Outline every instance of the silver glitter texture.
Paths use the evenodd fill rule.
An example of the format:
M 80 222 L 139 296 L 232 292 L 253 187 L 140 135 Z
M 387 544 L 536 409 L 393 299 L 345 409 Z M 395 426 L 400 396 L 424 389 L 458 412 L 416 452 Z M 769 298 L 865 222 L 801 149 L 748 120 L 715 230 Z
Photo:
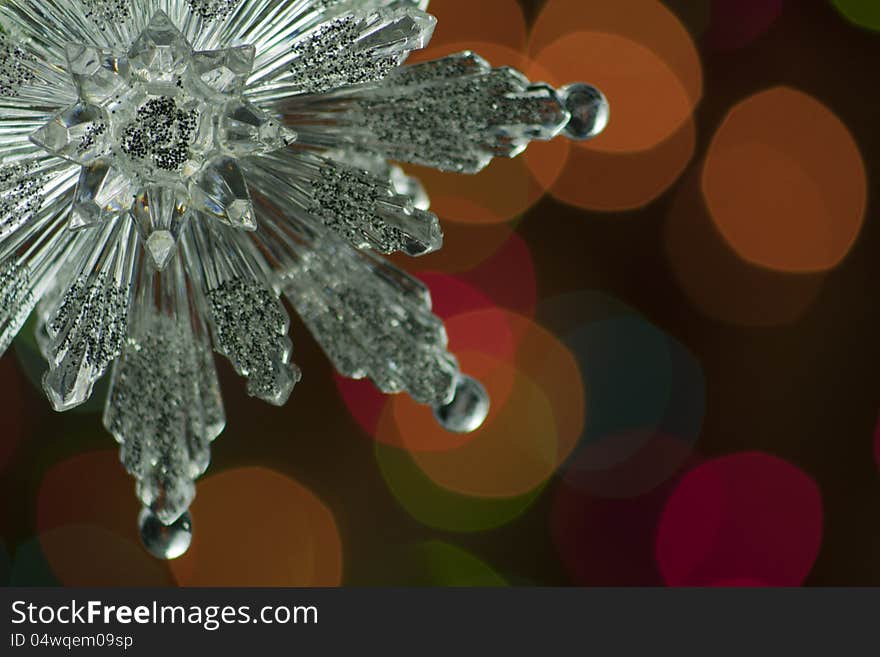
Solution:
M 92 277 L 82 276 L 74 280 L 65 293 L 56 311 L 47 326 L 52 345 L 50 356 L 50 368 L 43 380 L 45 390 L 57 410 L 65 410 L 81 403 L 90 396 L 93 384 L 102 376 L 112 361 L 119 355 L 127 333 L 127 317 L 130 291 L 120 287 L 102 272 Z
M 0 237 L 26 223 L 34 219 L 35 214 L 40 210 L 44 201 L 43 191 L 47 179 L 47 175 L 34 172 L 36 168 L 34 161 L 29 160 L 0 167 Z
M 291 342 L 288 336 L 288 320 L 278 299 L 265 287 L 250 281 L 236 278 L 225 281 L 209 292 L 212 322 L 216 332 L 216 348 L 230 360 L 237 372 L 248 379 L 248 393 L 278 406 L 285 403 L 300 375 L 299 370 L 288 363 L 291 350 Z
M 210 460 L 210 443 L 223 429 L 225 421 L 210 347 L 193 334 L 185 320 L 152 312 L 125 344 L 122 355 L 114 367 L 112 385 L 103 423 L 122 446 L 121 459 L 126 468 L 138 481 L 138 495 L 145 506 L 150 508 L 165 525 L 171 524 L 187 510 L 195 494 L 194 480 L 206 470 Z
M 100 27 L 110 24 L 117 23 L 128 19 L 131 14 L 131 3 L 137 0 L 81 0 L 86 9 L 85 15 L 92 20 Z
M 439 60 L 399 69 L 385 79 L 381 88 L 356 94 L 343 120 L 359 130 L 359 140 L 378 149 L 389 159 L 416 163 L 445 170 L 473 173 L 482 169 L 495 157 L 511 157 L 521 153 L 531 139 L 550 139 L 565 129 L 569 116 L 550 87 L 532 85 L 520 73 L 508 68 L 493 69 L 486 61 L 471 53 L 462 53 Z
M 19 46 L 14 44 L 7 35 L 0 33 L 0 97 L 13 97 L 17 95 L 20 87 L 34 81 L 35 77 L 32 69 L 28 64 L 36 61 L 35 57 L 27 52 Z
M 323 168 L 324 174 L 315 183 L 313 190 L 313 204 L 307 209 L 323 220 L 326 225 L 359 248 L 372 248 L 382 253 L 405 252 L 411 255 L 419 255 L 438 249 L 443 241 L 436 215 L 414 209 L 399 195 L 392 193 L 389 184 L 363 171 L 349 167 L 333 166 L 328 163 Z M 424 239 L 405 232 L 407 224 L 421 224 Z
M 370 378 L 384 393 L 408 392 L 417 402 L 434 405 L 448 403 L 452 397 L 458 373 L 457 361 L 447 352 L 447 336 L 441 320 L 431 313 L 428 292 L 420 283 L 389 264 L 376 261 L 341 244 L 327 244 L 315 247 L 305 254 L 299 266 L 288 272 L 285 293 L 341 374 L 353 378 Z
M 37 342 L 49 366 L 42 385 L 54 408 L 63 412 L 87 401 L 97 380 L 114 366 L 103 422 L 120 444 L 122 461 L 137 481 L 144 541 L 159 557 L 179 556 L 191 538 L 188 508 L 210 459 L 210 446 L 225 424 L 214 362 L 215 353 L 225 357 L 246 381 L 248 393 L 276 405 L 284 404 L 298 381 L 283 294 L 342 375 L 370 379 L 385 393 L 405 393 L 435 409 L 440 423 L 453 430 L 475 430 L 488 406 L 448 349 L 446 332 L 424 285 L 381 257 L 388 253 L 419 256 L 441 248 L 442 232 L 425 189 L 401 167 L 410 162 L 463 173 L 479 172 L 495 157 L 515 157 L 533 140 L 593 137 L 607 121 L 607 103 L 599 91 L 575 82 L 557 90 L 467 52 L 409 66 L 406 57 L 429 43 L 437 20 L 425 12 L 429 0 L 0 0 L 0 352 L 4 351 L 36 307 Z
M 166 96 L 152 98 L 139 107 L 133 120 L 124 130 L 120 147 L 122 151 L 131 157 L 140 160 L 149 159 L 156 168 L 167 171 L 177 171 L 189 158 L 189 150 L 193 141 L 199 115 L 197 110 L 193 109 L 186 110 L 178 106 L 174 98 Z
M 0 266 L 0 352 L 5 351 L 32 310 L 34 302 L 30 287 L 30 274 L 27 268 L 22 267 L 13 262 L 8 262 Z
M 206 20 L 220 20 L 225 18 L 235 10 L 242 0 L 187 0 L 188 4 L 193 12 L 197 14 Z
M 356 43 L 362 32 L 362 27 L 357 17 L 347 16 L 323 25 L 304 43 L 294 47 L 295 59 L 291 67 L 291 74 L 299 83 L 304 92 L 315 93 L 341 86 L 366 82 L 381 79 L 397 64 L 393 58 L 385 56 L 375 57 L 368 51 L 356 51 Z

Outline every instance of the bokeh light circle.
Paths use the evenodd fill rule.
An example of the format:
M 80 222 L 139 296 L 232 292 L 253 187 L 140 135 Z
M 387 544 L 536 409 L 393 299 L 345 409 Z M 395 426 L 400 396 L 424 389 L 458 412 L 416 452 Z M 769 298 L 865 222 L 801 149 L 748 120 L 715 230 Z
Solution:
M 658 522 L 675 481 L 671 480 L 643 494 L 632 497 L 615 499 L 595 497 L 567 476 L 556 490 L 550 518 L 553 541 L 562 564 L 575 584 L 591 586 L 659 586 L 664 583 L 655 558 L 654 543 Z
M 576 80 L 584 80 L 600 89 L 611 105 L 610 122 L 602 134 L 587 142 L 580 142 L 579 146 L 592 150 L 615 153 L 627 153 L 651 150 L 678 131 L 691 116 L 693 109 L 693 102 L 677 75 L 651 49 L 624 36 L 594 32 L 576 32 L 568 34 L 553 42 L 535 55 L 535 62 L 552 74 L 550 82 L 557 86 Z
M 701 190 L 698 171 L 687 175 L 678 188 L 671 204 L 666 229 L 666 249 L 671 267 L 682 289 L 692 303 L 705 315 L 728 324 L 757 327 L 787 325 L 796 321 L 806 313 L 822 289 L 824 273 L 794 273 L 774 271 L 748 263 L 736 254 L 724 239 L 708 214 Z
M 426 585 L 436 586 L 473 587 L 495 587 L 506 586 L 507 582 L 486 563 L 471 553 L 457 546 L 441 541 L 433 540 L 415 544 L 411 549 L 413 560 L 420 563 L 428 578 Z
M 855 25 L 871 30 L 880 31 L 880 4 L 872 0 L 831 0 L 831 3 L 843 17 Z
M 184 586 L 336 586 L 342 582 L 342 546 L 336 523 L 331 512 L 313 493 L 291 478 L 264 467 L 244 467 L 213 474 L 201 481 L 192 510 L 194 533 L 191 549 L 169 565 L 178 583 Z
M 567 293 L 540 301 L 536 313 L 538 321 L 558 335 L 576 358 L 585 387 L 590 391 L 590 413 L 576 449 L 563 470 L 562 477 L 567 484 L 597 498 L 631 498 L 641 496 L 665 482 L 690 458 L 701 433 L 706 405 L 706 380 L 701 363 L 686 346 L 647 320 L 636 310 L 617 298 L 599 290 L 584 290 Z
M 139 544 L 137 517 L 141 507 L 134 493 L 134 482 L 125 471 L 121 464 L 117 450 L 100 450 L 77 455 L 51 466 L 43 477 L 37 497 L 36 528 L 41 534 L 66 525 L 89 526 L 99 526 L 116 533 L 135 545 Z
M 462 370 L 482 382 L 492 399 L 489 416 L 483 426 L 472 434 L 452 436 L 437 424 L 430 409 L 401 394 L 390 399 L 393 423 L 381 424 L 376 439 L 383 443 L 405 447 L 428 477 L 440 486 L 465 495 L 489 497 L 512 497 L 525 494 L 543 484 L 570 454 L 583 428 L 587 395 L 573 355 L 556 337 L 526 317 L 498 309 L 462 314 L 449 320 L 450 346 L 461 362 Z M 467 326 L 469 330 L 458 330 L 459 325 Z
M 41 549 L 54 574 L 64 586 L 83 587 L 152 587 L 173 585 L 173 581 L 165 563 L 148 554 L 139 543 L 134 542 L 113 531 L 97 525 L 80 525 L 74 524 L 57 527 L 40 534 L 39 541 Z
M 692 119 L 688 119 L 675 133 L 652 149 L 630 153 L 612 153 L 582 148 L 572 148 L 568 158 L 566 168 L 549 189 L 549 193 L 558 200 L 583 209 L 607 212 L 617 212 L 641 208 L 657 199 L 676 182 L 692 159 L 696 148 L 696 129 Z M 527 150 L 524 156 L 528 161 L 531 155 Z
M 773 586 L 794 586 L 802 584 L 816 561 L 822 538 L 822 502 L 819 489 L 814 480 L 795 466 L 779 458 L 758 452 L 747 452 L 719 458 L 702 464 L 686 474 L 670 497 L 661 517 L 657 533 L 657 561 L 666 583 L 678 586 L 704 586 L 732 580 L 758 580 Z
M 423 50 L 413 52 L 408 61 L 413 62 L 433 59 L 451 43 L 474 42 L 487 42 L 520 50 L 525 47 L 527 36 L 527 28 L 525 16 L 518 0 L 481 0 L 477 3 L 470 0 L 433 0 L 427 11 L 437 18 L 437 24 L 428 47 Z
M 530 51 L 538 63 L 552 73 L 555 85 L 584 80 L 604 91 L 611 105 L 611 121 L 605 133 L 593 141 L 583 144 L 584 148 L 614 152 L 646 151 L 667 139 L 681 128 L 702 96 L 702 69 L 698 52 L 689 33 L 676 16 L 658 0 L 548 0 L 534 24 L 530 44 Z
M 434 313 L 446 321 L 458 314 L 495 305 L 529 316 L 533 314 L 537 300 L 537 284 L 535 267 L 529 245 L 518 233 L 513 232 L 499 249 L 473 268 L 453 276 L 445 273 L 424 269 L 415 271 L 415 275 L 428 285 L 431 292 Z
M 414 461 L 411 452 L 401 448 L 392 447 L 377 441 L 375 445 L 375 455 L 382 476 L 391 493 L 404 510 L 417 521 L 429 527 L 442 530 L 467 533 L 487 531 L 508 524 L 526 512 L 534 503 L 543 490 L 543 486 L 520 496 L 505 498 L 486 498 L 467 496 L 442 488 L 429 479 Z M 380 421 L 380 426 L 385 423 L 394 424 L 390 406 Z
M 402 545 L 385 545 L 364 571 L 354 574 L 354 584 L 361 586 L 452 587 L 502 587 L 508 585 L 507 581 L 484 561 L 465 549 L 444 541 L 430 540 Z
M 524 373 L 500 362 L 490 364 L 491 374 L 484 384 L 489 391 L 506 389 L 506 394 L 493 395 L 489 416 L 481 429 L 462 437 L 462 443 L 455 449 L 413 452 L 413 458 L 423 471 L 439 486 L 467 495 L 485 497 L 511 497 L 528 493 L 548 479 L 568 454 L 565 446 L 560 445 L 552 407 L 544 391 Z M 410 428 L 417 426 L 416 419 L 404 414 L 400 407 L 395 407 L 395 414 L 406 444 L 407 436 L 415 435 Z M 501 379 L 501 384 L 495 384 L 495 379 Z
M 634 497 L 650 490 L 669 478 L 689 456 L 700 435 L 705 413 L 705 379 L 700 362 L 681 344 L 636 314 L 593 322 L 566 335 L 563 340 L 578 360 L 585 385 L 590 391 L 590 415 L 574 456 L 563 475 L 568 482 L 601 497 Z
M 864 220 L 867 198 L 867 180 L 865 166 L 855 140 L 839 118 L 815 98 L 791 88 L 777 87 L 752 96 L 733 108 L 719 127 L 709 147 L 703 169 L 702 186 L 708 209 L 717 227 L 735 252 L 748 261 L 775 270 L 794 272 L 824 271 L 833 268 L 846 256 L 859 234 Z
M 57 580 L 67 586 L 161 586 L 172 584 L 173 580 L 164 562 L 158 561 L 147 553 L 140 544 L 137 522 L 140 506 L 134 493 L 134 483 L 122 467 L 117 450 L 102 450 L 76 455 L 50 467 L 43 477 L 37 496 L 36 523 L 40 551 Z

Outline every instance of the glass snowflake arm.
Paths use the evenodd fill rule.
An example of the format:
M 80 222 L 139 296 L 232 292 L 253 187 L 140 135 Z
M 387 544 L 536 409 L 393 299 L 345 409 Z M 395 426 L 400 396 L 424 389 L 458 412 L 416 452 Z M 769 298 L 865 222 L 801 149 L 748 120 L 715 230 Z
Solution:
M 457 361 L 447 350 L 447 339 L 442 321 L 431 313 L 430 294 L 423 284 L 379 257 L 353 248 L 332 233 L 318 234 L 299 224 L 295 216 L 290 216 L 286 205 L 278 205 L 262 197 L 257 205 L 260 228 L 254 236 L 276 273 L 279 286 L 340 373 L 351 378 L 369 378 L 383 391 L 389 393 L 407 392 L 420 403 L 438 406 L 451 402 L 459 376 Z
M 416 8 L 410 3 L 390 3 L 386 6 L 376 7 L 376 3 L 361 3 L 361 7 L 353 8 L 346 3 L 340 3 L 320 15 L 320 19 L 306 29 L 291 24 L 289 34 L 281 34 L 275 45 L 262 51 L 257 59 L 256 72 L 248 82 L 248 96 L 256 102 L 264 102 L 270 99 L 294 95 L 323 93 L 332 90 L 381 80 L 402 63 L 411 51 L 423 48 L 431 38 L 436 22 L 434 17 Z
M 149 258 L 141 257 L 138 265 L 128 337 L 113 370 L 110 389 L 104 415 L 104 425 L 121 446 L 121 461 L 137 481 L 137 493 L 142 503 L 165 525 L 171 525 L 187 511 L 195 494 L 194 481 L 207 469 L 210 459 L 210 444 L 223 430 L 225 420 L 208 329 L 196 306 L 193 287 L 185 272 L 185 263 L 178 252 L 163 274 L 158 273 Z
M 189 264 L 190 272 L 199 290 L 199 305 L 210 326 L 215 350 L 227 358 L 239 374 L 247 378 L 247 393 L 275 405 L 284 405 L 301 376 L 299 368 L 291 363 L 292 344 L 288 334 L 289 318 L 270 279 L 271 274 L 252 241 L 243 234 L 224 227 L 190 223 L 183 242 Z
M 315 96 L 289 97 L 273 105 L 298 127 L 299 144 L 316 148 L 355 147 L 380 154 L 391 160 L 416 163 L 444 170 L 472 173 L 482 170 L 494 157 L 513 157 L 521 153 L 532 139 L 548 140 L 562 134 L 574 139 L 590 139 L 603 131 L 608 119 L 608 106 L 604 97 L 590 85 L 576 84 L 557 90 L 543 83 L 531 84 L 525 76 L 511 68 L 493 68 L 482 58 L 472 52 L 463 52 L 440 59 L 397 69 L 377 84 Z
M 410 198 L 397 192 L 389 179 L 351 163 L 347 164 L 331 158 L 310 153 L 286 151 L 247 163 L 247 177 L 267 196 L 280 206 L 292 208 L 288 214 L 318 234 L 332 233 L 359 249 L 372 249 L 384 255 L 399 251 L 411 256 L 424 255 L 442 246 L 442 233 L 436 216 L 415 206 Z
M 54 408 L 59 411 L 67 410 L 85 402 L 91 394 L 94 385 L 120 353 L 128 331 L 128 318 L 135 249 L 134 227 L 127 223 L 117 223 L 105 227 L 97 234 L 81 236 L 78 241 L 82 246 L 74 265 L 72 278 L 46 325 L 49 340 L 46 351 L 49 369 L 43 378 L 43 387 Z

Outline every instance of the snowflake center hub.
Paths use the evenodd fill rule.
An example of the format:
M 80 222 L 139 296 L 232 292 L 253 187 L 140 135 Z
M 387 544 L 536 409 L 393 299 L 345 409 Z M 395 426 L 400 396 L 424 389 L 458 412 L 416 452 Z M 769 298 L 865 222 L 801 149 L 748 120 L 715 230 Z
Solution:
M 101 223 L 127 213 L 131 215 L 157 265 L 163 268 L 172 254 L 183 224 L 196 213 L 248 231 L 257 228 L 252 202 L 237 159 L 281 149 L 294 139 L 293 134 L 242 95 L 253 69 L 256 51 L 249 45 L 209 51 L 197 51 L 163 11 L 156 12 L 126 51 L 114 51 L 90 45 L 72 44 L 67 47 L 68 70 L 78 91 L 78 102 L 59 113 L 30 137 L 48 152 L 83 166 L 71 216 L 70 228 L 80 228 Z
M 160 172 L 181 172 L 188 163 L 191 173 L 198 169 L 197 163 L 190 162 L 201 113 L 196 107 L 181 107 L 174 98 L 167 96 L 152 97 L 137 108 L 134 118 L 125 124 L 121 131 L 119 144 L 120 150 L 132 159 L 147 166 L 153 170 L 153 178 Z

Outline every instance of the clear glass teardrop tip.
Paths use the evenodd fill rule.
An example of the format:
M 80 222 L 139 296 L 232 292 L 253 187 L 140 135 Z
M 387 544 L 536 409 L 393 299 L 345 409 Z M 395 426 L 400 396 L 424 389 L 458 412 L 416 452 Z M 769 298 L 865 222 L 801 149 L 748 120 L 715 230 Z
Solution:
M 488 415 L 490 407 L 490 398 L 484 386 L 474 378 L 467 376 L 461 376 L 457 383 L 453 399 L 447 404 L 434 407 L 434 415 L 439 424 L 448 431 L 456 433 L 470 433 L 481 427 Z
M 582 141 L 593 139 L 604 131 L 608 124 L 610 117 L 610 109 L 608 101 L 601 91 L 591 85 L 584 83 L 573 83 L 559 89 L 558 94 L 566 110 L 570 113 L 571 117 L 565 129 L 565 135 L 573 140 Z
M 150 509 L 144 508 L 139 515 L 138 521 L 141 539 L 146 550 L 159 559 L 168 560 L 173 560 L 185 554 L 191 544 L 192 534 L 192 524 L 189 512 L 185 513 L 173 523 L 166 527 Z

